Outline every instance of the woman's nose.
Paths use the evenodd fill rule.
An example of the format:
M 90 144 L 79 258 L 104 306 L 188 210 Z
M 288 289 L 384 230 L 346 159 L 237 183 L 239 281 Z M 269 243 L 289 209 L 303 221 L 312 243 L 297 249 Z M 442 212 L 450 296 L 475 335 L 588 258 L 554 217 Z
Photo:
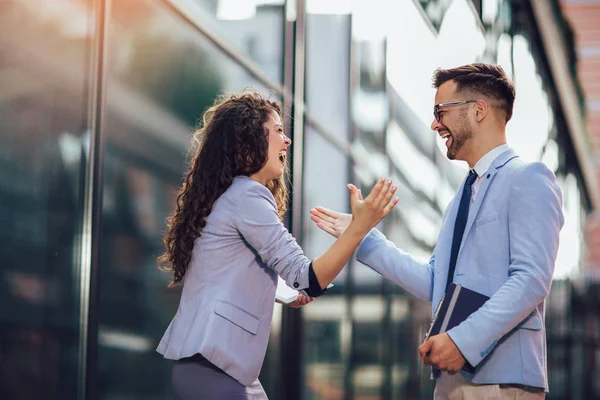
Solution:
M 284 135 L 284 143 L 286 146 L 286 147 L 291 145 L 292 142 L 290 138 Z

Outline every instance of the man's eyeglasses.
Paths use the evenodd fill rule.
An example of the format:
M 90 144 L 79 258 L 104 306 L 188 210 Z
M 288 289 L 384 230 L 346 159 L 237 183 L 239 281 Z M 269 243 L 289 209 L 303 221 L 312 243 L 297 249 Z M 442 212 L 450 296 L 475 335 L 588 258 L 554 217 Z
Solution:
M 435 104 L 433 113 L 435 118 L 438 122 L 441 122 L 440 109 L 441 107 L 445 107 L 461 105 L 464 104 L 477 102 L 477 100 L 467 100 L 465 101 L 458 101 L 454 102 L 442 103 L 436 105 Z

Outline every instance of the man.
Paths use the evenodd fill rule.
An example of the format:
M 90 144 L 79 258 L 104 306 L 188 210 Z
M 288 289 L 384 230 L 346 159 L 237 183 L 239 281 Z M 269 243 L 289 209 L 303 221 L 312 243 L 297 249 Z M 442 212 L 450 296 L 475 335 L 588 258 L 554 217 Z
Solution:
M 544 318 L 544 302 L 549 292 L 558 248 L 559 233 L 564 221 L 561 209 L 561 194 L 554 175 L 543 163 L 524 163 L 506 144 L 506 124 L 511 119 L 515 94 L 514 88 L 501 67 L 477 63 L 446 70 L 436 69 L 433 80 L 436 91 L 432 127 L 446 143 L 448 158 L 466 161 L 471 169 L 456 196 L 446 209 L 436 247 L 428 263 L 424 265 L 397 248 L 375 229 L 362 241 L 356 258 L 421 299 L 432 302 L 432 313 L 437 307 L 449 283 L 454 282 L 491 298 L 462 323 L 447 332 L 431 337 L 420 346 L 419 352 L 426 365 L 431 365 L 436 383 L 434 399 L 543 399 L 548 391 Z M 351 216 L 319 207 L 310 211 L 313 219 L 321 229 L 337 237 L 345 228 Z M 475 368 L 474 374 L 461 370 L 467 361 Z

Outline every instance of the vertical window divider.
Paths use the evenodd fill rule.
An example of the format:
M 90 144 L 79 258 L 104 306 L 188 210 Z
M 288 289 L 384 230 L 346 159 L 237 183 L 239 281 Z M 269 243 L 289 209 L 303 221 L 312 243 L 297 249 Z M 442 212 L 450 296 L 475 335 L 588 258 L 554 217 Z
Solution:
M 90 47 L 88 75 L 89 86 L 88 93 L 88 119 L 87 123 L 89 140 L 86 147 L 87 161 L 85 175 L 83 216 L 80 235 L 81 241 L 79 293 L 80 297 L 79 340 L 79 366 L 77 399 L 92 400 L 96 398 L 98 353 L 99 252 L 99 243 L 101 230 L 103 186 L 104 132 L 107 42 L 111 0 L 93 0 L 93 35 L 90 41 Z
M 286 4 L 284 62 L 284 95 L 285 127 L 291 134 L 292 141 L 291 152 L 291 206 L 289 210 L 291 215 L 288 219 L 290 226 L 290 231 L 297 238 L 299 243 L 303 245 L 303 225 L 302 220 L 303 180 L 304 114 L 305 82 L 305 23 L 306 9 L 304 0 L 288 0 Z M 279 389 L 281 397 L 290 400 L 299 400 L 303 398 L 304 382 L 302 355 L 303 347 L 303 324 L 301 311 L 284 306 L 282 314 L 281 345 L 282 383 Z

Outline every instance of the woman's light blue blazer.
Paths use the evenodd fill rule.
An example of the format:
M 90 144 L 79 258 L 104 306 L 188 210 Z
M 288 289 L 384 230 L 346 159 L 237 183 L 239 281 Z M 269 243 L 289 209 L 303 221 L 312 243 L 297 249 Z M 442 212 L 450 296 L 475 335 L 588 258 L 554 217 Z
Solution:
M 297 243 L 279 219 L 273 194 L 264 186 L 246 176 L 239 176 L 215 203 L 200 237 L 195 240 L 192 258 L 184 279 L 183 290 L 178 309 L 156 350 L 168 359 L 175 360 L 199 353 L 215 365 L 245 386 L 249 386 L 257 379 L 265 356 L 270 331 L 278 274 L 282 277 L 288 285 L 302 291 L 309 287 L 309 274 L 310 260 L 306 258 Z

